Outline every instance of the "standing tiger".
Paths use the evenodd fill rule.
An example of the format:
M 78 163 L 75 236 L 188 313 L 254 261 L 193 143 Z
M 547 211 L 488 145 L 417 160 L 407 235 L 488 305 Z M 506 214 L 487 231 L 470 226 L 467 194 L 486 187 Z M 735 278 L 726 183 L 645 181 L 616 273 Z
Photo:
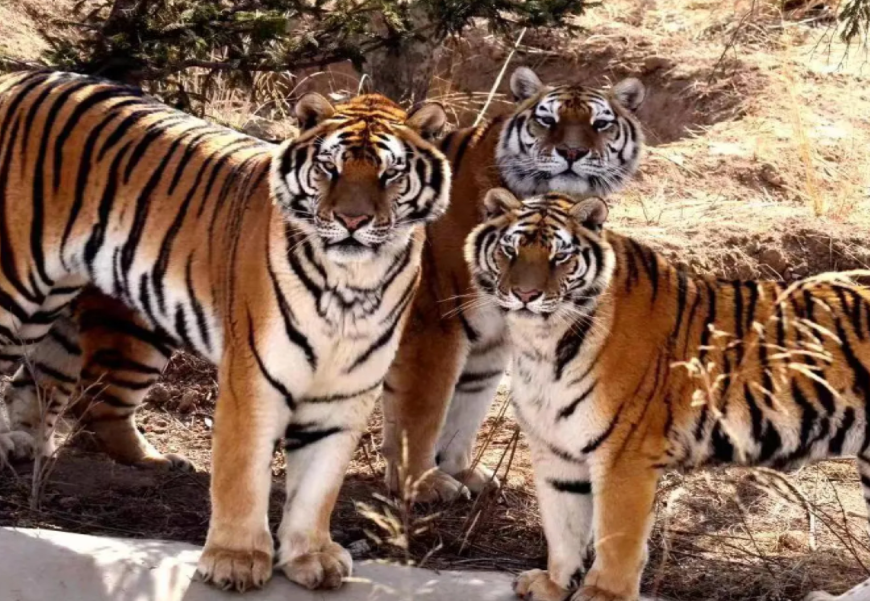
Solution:
M 0 78 L 0 367 L 9 368 L 48 332 L 54 319 L 87 283 L 133 307 L 153 331 L 190 346 L 219 365 L 219 387 L 213 440 L 212 513 L 207 540 L 197 569 L 205 580 L 240 590 L 264 584 L 273 571 L 273 544 L 267 521 L 273 447 L 283 436 L 287 465 L 287 502 L 278 535 L 280 547 L 276 564 L 292 580 L 307 587 L 336 588 L 351 571 L 351 556 L 329 537 L 330 514 L 349 461 L 393 357 L 418 279 L 425 224 L 446 212 L 450 180 L 449 162 L 426 140 L 447 118 L 440 105 L 425 105 L 410 116 L 382 96 L 367 95 L 335 107 L 319 94 L 304 95 L 295 109 L 306 130 L 295 140 L 274 146 L 180 113 L 123 86 L 71 74 L 33 72 Z
M 632 601 L 638 599 L 658 479 L 664 470 L 724 464 L 785 468 L 828 457 L 856 454 L 864 495 L 870 504 L 870 290 L 836 281 L 807 280 L 788 286 L 774 282 L 717 280 L 689 275 L 638 242 L 602 229 L 608 210 L 600 199 L 577 200 L 557 193 L 518 200 L 507 190 L 495 189 L 486 196 L 488 219 L 469 235 L 465 251 L 477 287 L 505 317 L 512 348 L 512 400 L 516 416 L 529 439 L 539 503 L 549 551 L 548 569 L 522 573 L 514 585 L 518 596 L 534 601 Z M 596 557 L 581 586 L 587 546 L 594 533 Z M 862 585 L 838 599 L 866 601 L 870 587 Z M 813 600 L 829 599 L 825 593 L 814 593 Z M 704 403 L 697 402 L 698 391 L 704 391 Z
M 477 493 L 492 480 L 492 473 L 481 465 L 472 466 L 474 440 L 501 380 L 508 356 L 502 313 L 482 303 L 475 293 L 463 255 L 464 239 L 483 217 L 482 198 L 490 187 L 506 186 L 521 196 L 555 190 L 580 196 L 605 195 L 620 189 L 638 168 L 643 142 L 642 130 L 632 113 L 644 99 L 644 88 L 637 79 L 625 79 L 606 92 L 579 86 L 546 87 L 529 68 L 520 67 L 511 75 L 510 88 L 520 104 L 513 114 L 497 118 L 485 126 L 453 132 L 443 140 L 442 149 L 452 162 L 454 175 L 450 207 L 445 217 L 428 227 L 428 243 L 424 251 L 423 281 L 396 358 L 385 385 L 385 420 L 384 451 L 389 464 L 388 482 L 394 491 L 403 486 L 398 477 L 403 460 L 402 443 L 407 440 L 407 464 L 401 473 L 411 481 L 429 475 L 419 488 L 418 500 L 448 500 L 467 493 L 465 486 Z
M 642 83 L 628 78 L 605 92 L 578 86 L 546 87 L 530 69 L 521 66 L 512 74 L 510 88 L 520 104 L 515 111 L 484 126 L 456 131 L 442 141 L 442 151 L 450 158 L 455 173 L 451 193 L 453 199 L 445 217 L 428 227 L 428 243 L 424 249 L 423 284 L 417 295 L 411 319 L 385 386 L 385 424 L 384 451 L 389 463 L 386 480 L 394 492 L 405 484 L 399 480 L 403 439 L 408 442 L 405 476 L 412 481 L 429 474 L 418 490 L 418 501 L 449 500 L 467 492 L 466 485 L 477 493 L 493 476 L 482 464 L 471 468 L 473 442 L 500 381 L 507 358 L 503 319 L 499 313 L 477 305 L 462 252 L 465 236 L 480 222 L 482 193 L 496 185 L 507 185 L 519 195 L 558 190 L 582 196 L 608 194 L 617 190 L 637 171 L 643 143 L 642 130 L 632 113 L 645 98 Z M 111 326 L 83 331 L 86 383 L 102 375 L 97 391 L 108 388 L 109 404 L 96 405 L 94 429 L 113 458 L 140 465 L 185 465 L 181 458 L 160 456 L 135 430 L 132 413 L 144 396 L 142 380 L 151 383 L 167 360 L 160 348 L 142 328 L 124 327 L 121 321 L 113 334 Z M 75 380 L 83 360 L 64 351 L 72 335 L 58 342 L 52 332 L 33 353 L 39 380 L 59 385 L 57 374 Z M 25 424 L 36 423 L 35 387 L 29 374 L 21 370 L 11 396 Z M 102 311 L 96 298 L 90 304 L 96 314 L 120 309 Z M 128 367 L 120 377 L 112 371 Z M 49 370 L 38 370 L 40 363 L 49 365 Z

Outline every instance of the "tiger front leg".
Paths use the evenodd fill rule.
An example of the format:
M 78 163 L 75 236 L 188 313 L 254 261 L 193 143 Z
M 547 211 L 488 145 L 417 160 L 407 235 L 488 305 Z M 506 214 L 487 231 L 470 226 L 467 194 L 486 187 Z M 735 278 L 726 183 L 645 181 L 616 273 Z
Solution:
M 375 401 L 381 395 L 379 390 L 348 400 L 337 401 L 342 407 L 313 407 L 303 408 L 287 429 L 285 436 L 287 492 L 283 518 L 279 531 L 279 556 L 277 564 L 290 580 L 310 589 L 337 589 L 352 572 L 352 558 L 344 548 L 332 541 L 330 533 L 330 518 L 347 469 Z
M 621 449 L 614 452 L 615 456 L 595 457 L 591 460 L 594 515 L 594 530 L 596 558 L 580 589 L 571 597 L 571 601 L 637 601 L 640 596 L 640 581 L 647 559 L 647 542 L 653 522 L 652 513 L 659 473 L 649 462 L 648 458 Z
M 206 544 L 198 564 L 198 572 L 203 581 L 211 582 L 220 588 L 240 591 L 262 587 L 271 576 L 273 553 L 272 539 L 268 526 L 268 506 L 271 483 L 271 466 L 274 447 L 290 417 L 285 398 L 259 370 L 257 362 L 247 357 L 225 357 L 220 367 L 219 382 L 219 395 L 215 412 L 211 490 L 212 513 Z
M 570 591 L 578 587 L 584 572 L 584 563 L 593 531 L 593 505 L 589 466 L 584 462 L 568 461 L 552 453 L 546 445 L 530 436 L 536 492 L 548 547 L 548 570 L 532 570 L 521 573 L 514 582 L 514 592 L 520 597 L 529 601 L 561 601 L 568 598 Z

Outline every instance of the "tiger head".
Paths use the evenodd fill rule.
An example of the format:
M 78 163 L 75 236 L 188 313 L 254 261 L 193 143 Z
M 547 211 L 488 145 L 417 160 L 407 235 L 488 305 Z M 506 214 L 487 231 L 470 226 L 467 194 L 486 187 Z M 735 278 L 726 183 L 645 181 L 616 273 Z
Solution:
M 623 80 L 606 92 L 579 86 L 546 87 L 531 69 L 520 67 L 511 75 L 511 89 L 520 106 L 502 130 L 496 153 L 500 173 L 507 186 L 523 198 L 552 191 L 578 196 L 606 195 L 619 190 L 638 168 L 643 142 L 643 132 L 633 113 L 644 100 L 645 90 L 642 82 L 632 78 Z
M 529 317 L 538 316 L 547 317 L 558 311 L 575 314 L 588 312 L 609 282 L 614 266 L 613 251 L 602 235 L 602 228 L 608 213 L 607 205 L 599 198 L 576 199 L 556 193 L 533 197 L 520 201 L 504 188 L 489 190 L 484 199 L 486 220 L 473 230 L 466 240 L 465 253 L 475 284 L 482 293 L 492 298 L 501 309 Z
M 398 248 L 406 245 L 414 227 L 438 218 L 447 210 L 451 168 L 444 155 L 429 141 L 443 128 L 447 116 L 439 104 L 426 104 L 409 114 L 381 95 L 363 95 L 336 107 L 320 94 L 308 93 L 300 99 L 295 109 L 302 131 L 299 137 L 282 145 L 273 164 L 271 182 L 273 193 L 285 216 L 321 245 L 332 260 L 342 263 L 364 260 L 375 256 L 383 249 Z

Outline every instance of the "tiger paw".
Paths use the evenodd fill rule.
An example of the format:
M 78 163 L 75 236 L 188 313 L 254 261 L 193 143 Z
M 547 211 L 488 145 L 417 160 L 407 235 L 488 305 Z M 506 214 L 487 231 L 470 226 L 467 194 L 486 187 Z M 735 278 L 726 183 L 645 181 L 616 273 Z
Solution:
M 836 601 L 838 597 L 828 593 L 824 591 L 815 591 L 808 594 L 804 597 L 803 601 Z
M 196 468 L 190 460 L 182 455 L 171 453 L 166 454 L 160 454 L 146 457 L 134 463 L 135 467 L 146 470 L 188 472 L 196 472 Z
M 289 560 L 281 566 L 288 579 L 308 589 L 335 589 L 340 587 L 344 579 L 350 576 L 352 569 L 352 559 L 349 552 L 336 543 L 329 543 L 322 551 L 306 553 Z
M 0 464 L 10 460 L 19 461 L 23 461 L 31 459 L 35 456 L 36 448 L 36 444 L 34 439 L 28 432 L 17 431 L 9 431 L 0 433 Z
M 497 490 L 501 487 L 500 482 L 491 469 L 479 464 L 470 469 L 463 470 L 452 475 L 456 480 L 468 488 L 473 495 L 478 495 L 487 490 Z
M 241 592 L 254 588 L 262 588 L 272 575 L 272 553 L 256 550 L 238 550 L 228 549 L 207 545 L 203 551 L 198 564 L 197 573 L 203 582 L 211 583 L 223 590 L 234 590 Z
M 436 468 L 430 471 L 413 484 L 412 498 L 415 503 L 422 504 L 448 503 L 461 499 L 470 500 L 471 492 L 468 487 L 452 476 Z
M 568 598 L 569 592 L 551 580 L 547 571 L 537 569 L 533 569 L 519 574 L 513 583 L 513 589 L 515 594 L 519 597 L 527 601 L 562 601 Z

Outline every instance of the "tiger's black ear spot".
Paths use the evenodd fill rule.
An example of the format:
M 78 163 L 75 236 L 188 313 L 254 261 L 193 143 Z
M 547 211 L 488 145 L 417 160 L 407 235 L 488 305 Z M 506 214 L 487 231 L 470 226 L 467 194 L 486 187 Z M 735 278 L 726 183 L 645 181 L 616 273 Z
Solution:
M 538 94 L 544 87 L 544 85 L 534 71 L 527 67 L 518 67 L 513 73 L 510 80 L 510 87 L 516 101 L 521 102 Z
M 570 210 L 571 216 L 585 228 L 597 233 L 602 231 L 604 223 L 605 223 L 609 213 L 609 209 L 606 203 L 601 198 L 589 198 L 577 202 Z
M 406 125 L 420 134 L 422 138 L 428 141 L 432 141 L 438 138 L 441 134 L 447 122 L 447 115 L 443 106 L 439 103 L 433 102 L 419 104 L 411 111 L 406 121 Z
M 635 78 L 627 78 L 614 85 L 611 91 L 612 96 L 624 107 L 633 112 L 638 109 L 645 99 L 646 91 L 642 82 Z
M 504 188 L 493 188 L 488 191 L 484 197 L 483 201 L 484 215 L 485 219 L 490 219 L 521 207 L 522 205 L 521 201 L 514 196 L 510 191 Z
M 335 113 L 335 109 L 328 99 L 318 93 L 310 92 L 301 97 L 295 107 L 295 112 L 301 130 L 307 130 L 315 126 L 324 120 L 332 117 Z

